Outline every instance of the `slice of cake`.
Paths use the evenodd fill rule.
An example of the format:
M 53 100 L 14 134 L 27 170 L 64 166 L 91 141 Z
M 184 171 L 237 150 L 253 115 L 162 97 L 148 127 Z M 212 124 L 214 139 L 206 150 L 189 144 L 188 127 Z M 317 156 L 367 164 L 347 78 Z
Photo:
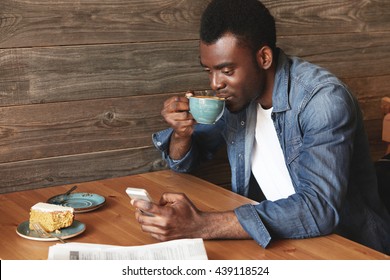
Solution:
M 48 232 L 52 232 L 57 230 L 63 228 L 70 226 L 73 222 L 74 218 L 74 209 L 71 207 L 67 207 L 46 203 L 40 202 L 31 207 L 30 212 L 29 226 L 30 230 L 33 230 L 32 223 L 40 223 L 43 228 Z

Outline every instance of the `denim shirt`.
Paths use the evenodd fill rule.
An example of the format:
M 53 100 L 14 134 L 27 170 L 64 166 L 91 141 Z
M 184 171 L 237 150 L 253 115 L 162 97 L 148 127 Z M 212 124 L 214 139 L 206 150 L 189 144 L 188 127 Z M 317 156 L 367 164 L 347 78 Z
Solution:
M 264 200 L 257 204 L 249 204 L 239 207 L 234 210 L 239 222 L 252 238 L 265 248 L 273 238 L 305 238 L 325 235 L 334 232 L 380 251 L 390 253 L 390 218 L 378 196 L 375 171 L 371 160 L 362 118 L 357 101 L 346 86 L 333 75 L 324 69 L 295 57 L 290 57 L 278 48 L 279 53 L 273 93 L 273 108 L 272 117 L 288 170 L 296 193 L 287 198 L 274 201 Z M 248 195 L 251 172 L 251 156 L 255 135 L 257 103 L 253 102 L 243 111 L 233 114 L 226 109 L 222 118 L 214 125 L 196 125 L 190 150 L 181 160 L 173 161 L 168 155 L 169 144 L 172 128 L 153 134 L 153 142 L 162 153 L 170 168 L 179 172 L 191 172 L 202 160 L 210 159 L 223 142 L 226 142 L 229 161 L 232 173 L 232 191 L 244 196 Z

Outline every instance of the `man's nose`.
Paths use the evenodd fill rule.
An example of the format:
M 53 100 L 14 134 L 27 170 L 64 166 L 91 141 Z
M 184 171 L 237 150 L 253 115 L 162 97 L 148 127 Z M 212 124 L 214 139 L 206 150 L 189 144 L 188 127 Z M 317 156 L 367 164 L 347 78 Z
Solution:
M 212 75 L 210 82 L 210 86 L 212 89 L 217 91 L 218 90 L 222 89 L 226 86 L 221 77 L 216 73 Z

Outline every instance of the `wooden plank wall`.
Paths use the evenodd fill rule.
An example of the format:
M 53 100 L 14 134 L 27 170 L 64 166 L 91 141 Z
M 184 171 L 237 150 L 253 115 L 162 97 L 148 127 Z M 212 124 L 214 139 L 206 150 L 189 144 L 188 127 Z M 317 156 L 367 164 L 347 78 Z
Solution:
M 198 63 L 198 29 L 200 16 L 209 0 L 54 0 L 0 0 L 0 193 L 120 176 L 165 168 L 160 156 L 151 143 L 151 133 L 167 127 L 159 114 L 163 101 L 170 96 L 191 89 L 207 88 L 208 82 Z M 280 1 L 264 1 L 276 18 L 279 44 L 286 51 L 328 68 L 348 84 L 356 94 L 363 109 L 373 157 L 377 159 L 383 154 L 385 146 L 381 139 L 382 114 L 380 110 L 380 98 L 390 95 L 390 0 L 369 1 L 365 0 L 329 1 L 318 0 Z M 221 185 L 229 185 L 229 178 L 224 153 L 215 162 L 196 174 Z

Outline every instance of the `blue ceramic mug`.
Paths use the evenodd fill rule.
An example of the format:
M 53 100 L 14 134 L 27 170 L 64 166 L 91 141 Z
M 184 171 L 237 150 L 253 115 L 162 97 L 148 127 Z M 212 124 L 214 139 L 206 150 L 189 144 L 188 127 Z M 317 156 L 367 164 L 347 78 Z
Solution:
M 188 97 L 189 101 L 190 112 L 194 118 L 198 123 L 205 124 L 213 124 L 219 120 L 222 116 L 224 111 L 225 105 L 225 99 L 214 96 L 206 95 L 196 95 Z

